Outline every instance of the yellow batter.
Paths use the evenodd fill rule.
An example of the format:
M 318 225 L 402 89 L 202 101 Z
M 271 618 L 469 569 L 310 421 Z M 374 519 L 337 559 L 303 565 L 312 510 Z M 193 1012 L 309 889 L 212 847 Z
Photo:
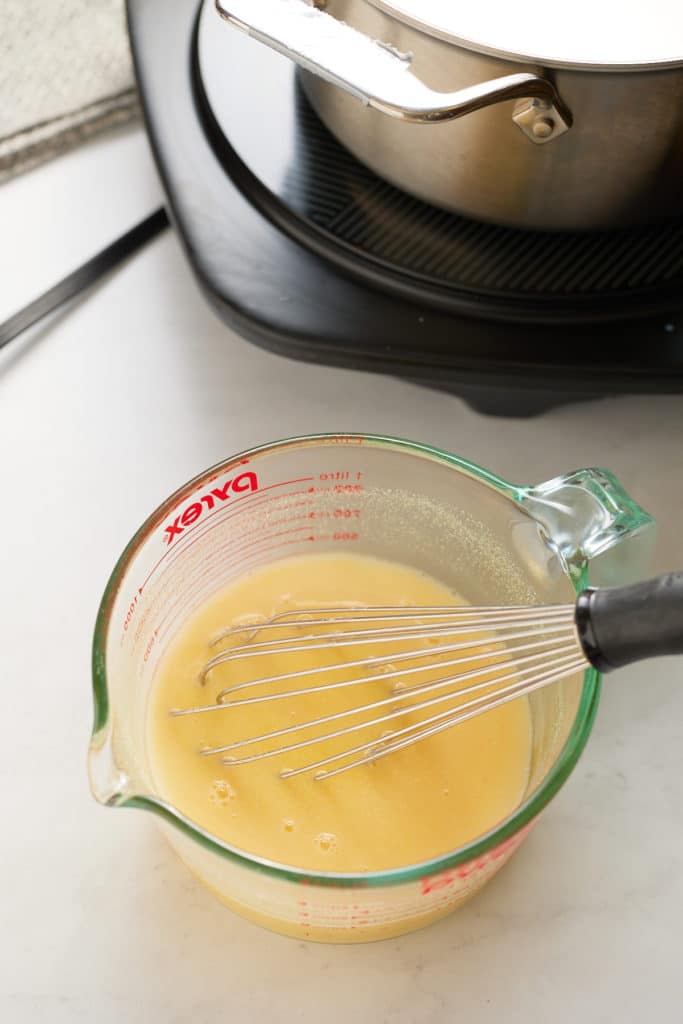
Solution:
M 198 751 L 388 696 L 396 682 L 378 667 L 373 682 L 310 697 L 250 705 L 188 717 L 171 717 L 169 709 L 211 704 L 223 687 L 262 676 L 387 653 L 387 645 L 376 644 L 245 659 L 216 667 L 203 686 L 198 682 L 202 667 L 217 652 L 249 639 L 250 633 L 209 648 L 209 642 L 230 625 L 264 620 L 286 609 L 351 605 L 456 605 L 464 603 L 445 586 L 407 566 L 358 555 L 315 555 L 283 560 L 253 572 L 214 597 L 187 621 L 159 666 L 149 705 L 148 744 L 152 771 L 160 795 L 203 828 L 238 848 L 288 865 L 337 872 L 374 871 L 419 862 L 454 849 L 491 828 L 514 809 L 525 795 L 531 755 L 531 727 L 528 703 L 523 698 L 389 756 L 321 782 L 307 774 L 283 780 L 277 774 L 358 743 L 409 722 L 409 717 L 323 744 L 241 766 L 223 765 L 225 755 L 199 756 Z M 304 686 L 349 677 L 334 672 L 304 679 Z M 275 634 L 262 631 L 250 637 L 253 642 L 293 634 L 291 625 Z M 280 744 L 303 738 L 298 734 L 275 741 Z M 264 750 L 265 746 L 244 748 L 243 754 Z M 249 689 L 234 695 L 234 699 L 255 694 Z

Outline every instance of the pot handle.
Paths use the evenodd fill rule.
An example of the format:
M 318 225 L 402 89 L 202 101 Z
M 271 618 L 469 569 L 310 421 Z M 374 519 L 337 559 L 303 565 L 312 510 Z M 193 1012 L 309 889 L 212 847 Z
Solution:
M 216 10 L 226 21 L 320 77 L 345 90 L 366 104 L 392 117 L 409 122 L 427 124 L 448 121 L 499 102 L 517 99 L 512 119 L 534 144 L 545 144 L 566 132 L 572 123 L 572 115 L 549 80 L 530 73 L 511 74 L 450 93 L 438 93 L 419 80 L 410 70 L 412 55 L 399 53 L 387 43 L 373 40 L 314 6 L 306 0 L 216 0 Z

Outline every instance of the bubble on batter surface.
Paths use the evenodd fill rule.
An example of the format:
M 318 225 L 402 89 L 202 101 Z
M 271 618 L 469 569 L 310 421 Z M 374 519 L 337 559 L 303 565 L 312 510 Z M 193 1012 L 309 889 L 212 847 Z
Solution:
M 336 834 L 327 832 L 321 832 L 315 837 L 314 842 L 318 849 L 325 853 L 332 852 L 337 848 L 337 838 Z
M 225 805 L 236 798 L 236 793 L 233 787 L 228 781 L 221 779 L 212 780 L 210 787 L 209 800 L 213 803 L 219 805 Z

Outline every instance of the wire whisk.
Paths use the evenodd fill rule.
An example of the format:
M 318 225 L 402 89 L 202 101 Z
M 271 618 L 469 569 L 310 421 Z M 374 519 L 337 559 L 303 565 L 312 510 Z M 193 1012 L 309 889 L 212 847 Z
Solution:
M 170 711 L 175 716 L 225 713 L 240 707 L 283 701 L 305 702 L 309 697 L 342 690 L 361 694 L 350 706 L 300 722 L 200 750 L 203 756 L 222 756 L 226 765 L 243 765 L 347 737 L 351 745 L 279 773 L 283 779 L 311 772 L 315 780 L 326 779 L 385 757 L 482 714 L 582 672 L 591 665 L 604 672 L 641 659 L 667 653 L 683 653 L 683 573 L 674 573 L 628 587 L 584 590 L 574 604 L 527 606 L 342 607 L 286 610 L 261 623 L 232 625 L 211 641 L 220 650 L 203 666 L 199 681 L 207 685 L 216 669 L 274 656 L 282 666 L 288 655 L 337 652 L 339 656 L 321 664 L 263 675 L 221 688 L 213 703 Z M 378 681 L 392 682 L 387 695 L 363 701 L 361 687 Z M 370 730 L 370 738 L 354 744 L 353 736 Z M 382 653 L 363 656 L 363 646 L 371 646 Z M 392 728 L 378 736 L 377 728 L 394 723 Z M 250 753 L 248 747 L 267 747 Z

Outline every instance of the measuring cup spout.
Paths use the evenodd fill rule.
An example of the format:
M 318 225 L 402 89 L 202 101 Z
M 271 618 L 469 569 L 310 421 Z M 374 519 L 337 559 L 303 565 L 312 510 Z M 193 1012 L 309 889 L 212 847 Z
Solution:
M 129 795 L 129 778 L 118 766 L 114 755 L 113 728 L 109 723 L 92 738 L 88 752 L 88 773 L 91 792 L 97 801 L 106 806 L 117 806 L 126 800 Z

